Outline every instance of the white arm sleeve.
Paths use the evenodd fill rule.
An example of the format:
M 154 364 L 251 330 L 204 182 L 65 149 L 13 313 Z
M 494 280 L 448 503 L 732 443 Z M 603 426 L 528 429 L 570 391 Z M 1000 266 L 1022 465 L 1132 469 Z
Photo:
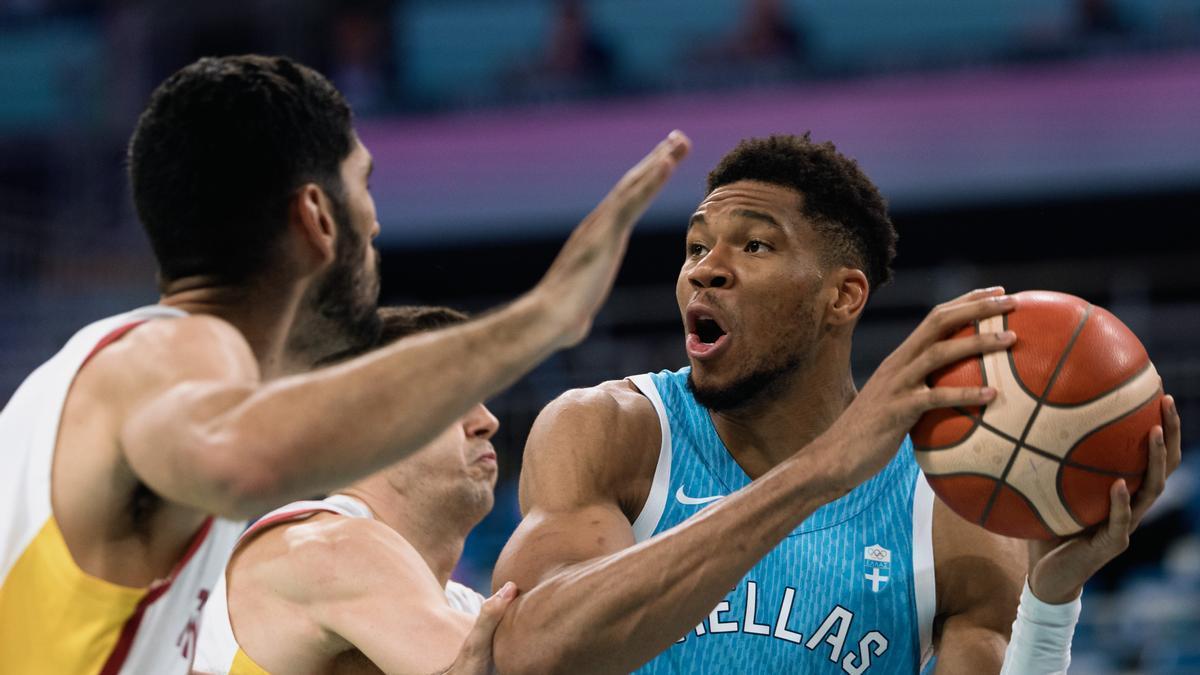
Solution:
M 1081 599 L 1059 605 L 1053 605 L 1042 602 L 1032 592 L 1026 580 L 1000 675 L 1065 675 L 1070 664 L 1071 644 L 1075 627 L 1081 612 Z

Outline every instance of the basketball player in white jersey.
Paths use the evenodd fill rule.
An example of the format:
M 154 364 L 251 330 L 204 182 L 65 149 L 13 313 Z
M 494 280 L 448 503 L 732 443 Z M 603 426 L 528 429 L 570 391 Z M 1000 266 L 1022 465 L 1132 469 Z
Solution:
M 478 626 L 466 652 L 458 655 L 484 600 L 477 593 L 450 580 L 469 531 L 492 509 L 497 457 L 490 442 L 499 422 L 479 403 L 416 453 L 320 501 L 303 501 L 284 506 L 259 520 L 244 534 L 205 609 L 195 667 L 197 671 L 241 675 L 314 672 L 489 673 L 492 631 L 512 593 L 511 586 L 487 602 L 493 605 Z M 442 307 L 381 308 L 382 345 L 413 333 L 461 323 L 465 316 Z
M 498 627 L 494 645 L 497 668 L 508 675 L 531 673 L 917 673 L 933 652 L 938 673 L 998 673 L 1033 675 L 1065 672 L 1082 584 L 1120 550 L 1180 460 L 1179 420 L 1171 397 L 1163 398 L 1163 425 L 1150 431 L 1150 463 L 1142 488 L 1133 503 L 1123 481 L 1113 483 L 1109 522 L 1066 542 L 1024 543 L 996 536 L 960 518 L 934 499 L 915 464 L 906 434 L 923 412 L 935 408 L 986 404 L 996 393 L 990 389 L 928 388 L 927 375 L 968 355 L 1003 350 L 1021 338 L 1006 331 L 948 340 L 959 327 L 1012 310 L 1014 302 L 999 289 L 978 290 L 936 308 L 857 391 L 850 370 L 851 335 L 871 291 L 889 279 L 896 236 L 879 193 L 854 162 L 804 135 L 746 141 L 728 155 L 709 176 L 708 193 L 689 222 L 676 296 L 684 323 L 690 369 L 648 374 L 564 394 L 541 413 L 529 435 L 520 484 L 523 520 L 496 564 L 494 585 L 514 581 L 522 590 Z
M 160 303 L 97 322 L 83 329 L 23 383 L 0 415 L 0 671 L 16 673 L 186 673 L 193 659 L 198 617 L 241 529 L 240 521 L 297 498 L 342 486 L 411 454 L 488 396 L 499 391 L 551 353 L 582 339 L 615 274 L 632 226 L 689 148 L 687 138 L 673 133 L 626 175 L 574 233 L 539 284 L 511 305 L 461 326 L 407 340 L 336 367 L 308 373 L 316 357 L 370 342 L 376 334 L 377 255 L 370 242 L 379 230 L 368 186 L 372 158 L 356 137 L 346 102 L 323 76 L 284 57 L 243 56 L 202 59 L 171 76 L 154 92 L 130 142 L 129 164 L 134 202 L 158 260 Z

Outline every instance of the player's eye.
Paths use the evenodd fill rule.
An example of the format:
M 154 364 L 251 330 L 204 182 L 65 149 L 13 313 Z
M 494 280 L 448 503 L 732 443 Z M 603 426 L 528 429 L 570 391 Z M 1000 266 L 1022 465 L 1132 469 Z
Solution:
M 705 254 L 706 249 L 704 245 L 694 242 L 687 245 L 687 254 L 691 257 L 699 257 Z
M 770 249 L 769 245 L 759 240 L 751 240 L 746 244 L 745 251 L 751 253 L 757 253 L 766 251 Z

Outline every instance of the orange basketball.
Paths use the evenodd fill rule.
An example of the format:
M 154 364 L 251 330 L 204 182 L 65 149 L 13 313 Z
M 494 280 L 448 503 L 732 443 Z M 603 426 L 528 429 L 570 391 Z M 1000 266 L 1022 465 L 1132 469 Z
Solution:
M 1109 511 L 1109 488 L 1116 479 L 1125 478 L 1131 493 L 1139 487 L 1148 461 L 1150 428 L 1160 423 L 1161 380 L 1138 338 L 1110 312 L 1071 295 L 1045 291 L 1015 293 L 1016 307 L 1010 314 L 990 318 L 960 331 L 959 336 L 1012 329 L 1018 338 L 1012 348 L 954 364 L 930 376 L 929 386 L 994 386 L 998 396 L 984 408 L 943 409 L 926 413 L 911 431 L 917 458 L 934 492 L 957 514 L 1000 535 L 1041 539 L 1070 535 L 1106 519 Z

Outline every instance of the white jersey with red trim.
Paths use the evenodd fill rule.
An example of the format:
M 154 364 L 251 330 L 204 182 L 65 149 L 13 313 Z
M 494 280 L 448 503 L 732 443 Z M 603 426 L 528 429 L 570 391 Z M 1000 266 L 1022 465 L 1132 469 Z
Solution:
M 195 667 L 198 672 L 226 674 L 244 672 L 265 672 L 250 660 L 241 649 L 233 632 L 228 611 L 226 581 L 223 574 L 205 608 Z M 352 518 L 374 518 L 373 514 L 364 502 L 347 495 L 333 495 L 323 500 L 299 501 L 275 510 L 259 519 L 247 529 L 238 543 L 245 541 L 251 536 L 274 526 L 308 517 L 318 512 L 329 512 Z M 472 615 L 480 614 L 484 597 L 477 592 L 450 579 L 444 591 L 449 606 Z
M 80 330 L 56 355 L 33 372 L 22 384 L 0 414 L 0 673 L 124 673 L 187 674 L 194 656 L 200 612 L 244 525 L 240 523 L 209 517 L 199 529 L 186 552 L 170 575 L 147 588 L 124 587 L 89 575 L 74 564 L 51 507 L 51 474 L 61 415 L 71 383 L 90 355 L 145 321 L 185 317 L 185 312 L 165 306 L 148 306 L 98 321 Z

